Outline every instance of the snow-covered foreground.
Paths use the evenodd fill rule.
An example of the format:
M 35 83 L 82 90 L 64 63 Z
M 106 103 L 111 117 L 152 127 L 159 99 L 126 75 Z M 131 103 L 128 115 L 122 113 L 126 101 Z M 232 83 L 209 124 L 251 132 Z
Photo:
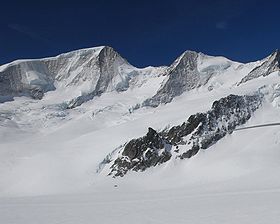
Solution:
M 280 219 L 280 176 L 278 171 L 280 167 L 280 153 L 279 149 L 280 137 L 280 128 L 276 126 L 234 132 L 219 142 L 209 150 L 202 151 L 192 159 L 167 163 L 141 173 L 131 173 L 124 178 L 112 178 L 94 174 L 95 166 L 89 169 L 90 160 L 95 161 L 94 156 L 87 152 L 91 159 L 85 160 L 85 156 L 75 152 L 71 149 L 57 154 L 53 158 L 43 154 L 38 157 L 33 156 L 20 166 L 21 170 L 17 170 L 17 183 L 12 194 L 13 196 L 26 194 L 30 196 L 4 197 L 0 198 L 0 223 L 15 224 L 56 224 L 61 223 L 74 224 L 97 223 L 200 223 L 278 223 Z M 269 123 L 278 115 L 278 111 L 270 105 L 264 105 L 263 109 L 256 113 L 247 125 L 249 126 L 265 122 Z M 73 162 L 75 157 L 79 161 L 82 157 L 84 162 Z M 87 187 L 83 184 L 86 179 L 90 182 Z M 62 163 L 67 157 L 71 162 Z M 77 193 L 77 186 L 84 187 Z M 88 169 L 89 174 L 85 175 L 83 172 Z M 69 193 L 74 186 L 75 193 Z M 73 173 L 80 169 L 80 173 Z M 4 174 L 2 171 L 2 184 Z M 46 194 L 41 196 L 35 196 L 39 194 Z M 5 175 L 10 175 L 9 171 Z M 68 182 L 69 186 L 66 181 L 69 176 Z
M 273 224 L 279 223 L 280 217 L 279 209 L 280 191 L 276 189 L 260 191 L 227 192 L 191 194 L 185 190 L 145 192 L 135 192 L 131 193 L 119 192 L 119 189 L 115 189 L 109 194 L 101 194 L 62 196 L 51 197 L 51 196 L 44 197 L 0 199 L 0 222 L 7 224 L 40 224 L 89 224 L 96 223 L 109 224 L 114 223 L 118 224 L 135 223 L 139 224 L 152 223 L 160 223 L 164 224 L 175 223 L 189 223 L 200 224 L 208 223 L 212 224 L 223 223 L 241 224 L 246 223 L 254 223 L 259 224 L 268 223 Z

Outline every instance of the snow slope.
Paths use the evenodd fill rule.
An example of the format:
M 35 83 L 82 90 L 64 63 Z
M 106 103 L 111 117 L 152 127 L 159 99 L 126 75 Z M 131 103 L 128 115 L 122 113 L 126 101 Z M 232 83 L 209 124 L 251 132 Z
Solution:
M 243 127 L 267 123 L 279 122 L 280 89 L 279 84 L 279 71 L 273 66 L 273 72 L 266 76 L 261 75 L 240 84 L 241 80 L 264 62 L 261 61 L 244 64 L 231 61 L 223 57 L 214 57 L 195 52 L 195 64 L 192 75 L 197 82 L 190 88 L 183 87 L 179 93 L 173 94 L 178 82 L 185 78 L 189 71 L 183 66 L 188 66 L 189 60 L 182 55 L 169 67 L 159 67 L 135 68 L 110 48 L 103 52 L 102 61 L 99 55 L 104 47 L 76 51 L 46 59 L 16 61 L 0 67 L 0 78 L 9 76 L 8 69 L 23 68 L 13 78 L 16 88 L 4 81 L 0 82 L 2 101 L 0 107 L 0 223 L 102 223 L 156 223 L 279 223 L 280 176 L 278 172 L 279 164 L 280 126 L 236 131 L 222 139 L 208 149 L 200 151 L 190 159 L 180 160 L 174 159 L 141 172 L 130 172 L 123 178 L 108 178 L 109 167 L 101 164 L 106 156 L 133 138 L 137 138 L 146 134 L 148 127 L 160 130 L 183 123 L 192 114 L 208 111 L 214 101 L 231 94 L 244 95 L 258 91 L 264 94 L 265 101 Z M 44 81 L 53 87 L 45 90 L 42 99 L 34 99 L 27 94 L 19 95 L 18 88 L 43 87 Z M 166 104 L 160 103 L 154 107 L 144 106 L 147 99 L 160 98 L 166 94 L 170 97 Z M 82 104 L 68 109 L 69 102 L 80 96 L 89 96 Z M 35 67 L 35 64 L 45 65 L 44 69 Z M 102 85 L 97 85 L 96 77 Z M 24 63 L 29 66 L 21 68 Z M 100 92 L 95 94 L 97 88 Z

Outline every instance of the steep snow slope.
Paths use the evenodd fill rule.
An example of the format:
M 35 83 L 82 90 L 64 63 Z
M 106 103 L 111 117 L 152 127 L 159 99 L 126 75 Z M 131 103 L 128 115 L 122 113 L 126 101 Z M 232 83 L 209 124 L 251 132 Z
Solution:
M 261 75 L 246 82 L 240 81 L 268 59 L 247 64 L 233 62 L 223 57 L 213 57 L 193 52 L 186 52 L 169 67 L 149 67 L 141 69 L 132 66 L 109 47 L 100 47 L 67 53 L 53 58 L 17 61 L 1 67 L 0 75 L 1 95 L 4 102 L 0 106 L 0 222 L 5 223 L 54 223 L 130 223 L 132 219 L 137 223 L 184 223 L 188 222 L 199 223 L 211 222 L 248 223 L 278 223 L 278 216 L 280 179 L 278 173 L 279 161 L 280 130 L 278 126 L 238 131 L 226 135 L 206 150 L 201 150 L 192 158 L 183 160 L 172 159 L 158 166 L 147 169 L 143 172 L 129 172 L 122 178 L 107 177 L 111 167 L 101 162 L 119 155 L 115 153 L 128 141 L 145 135 L 149 127 L 159 132 L 184 123 L 191 114 L 204 113 L 210 109 L 214 101 L 230 95 L 250 95 L 256 92 L 263 94 L 263 103 L 243 126 L 247 126 L 278 122 L 280 101 L 279 72 L 268 66 L 269 75 Z M 30 89 L 40 90 L 43 94 L 37 99 L 30 98 Z M 8 69 L 15 69 L 23 64 L 29 64 L 9 77 Z M 151 98 L 155 104 L 144 104 Z M 44 89 L 46 82 L 51 88 Z

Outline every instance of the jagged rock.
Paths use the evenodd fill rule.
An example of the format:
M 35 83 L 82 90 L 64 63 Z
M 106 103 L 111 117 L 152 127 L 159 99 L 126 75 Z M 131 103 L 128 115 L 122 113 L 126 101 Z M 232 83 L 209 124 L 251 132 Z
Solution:
M 252 113 L 258 109 L 262 102 L 263 96 L 256 93 L 255 95 L 245 96 L 230 95 L 214 102 L 210 110 L 204 113 L 198 113 L 190 116 L 187 121 L 182 124 L 163 131 L 158 133 L 151 128 L 148 129 L 148 133 L 143 137 L 132 140 L 119 150 L 120 156 L 115 160 L 111 166 L 111 170 L 110 175 L 117 176 L 124 176 L 129 170 L 138 171 L 143 171 L 148 168 L 168 161 L 172 156 L 172 152 L 179 153 L 179 149 L 182 145 L 185 151 L 175 157 L 181 159 L 190 158 L 198 153 L 202 149 L 206 149 L 221 139 L 227 134 L 232 132 L 236 127 L 243 124 L 250 119 Z
M 198 124 L 196 129 L 193 133 L 191 137 L 193 145 L 191 151 L 195 152 L 199 149 L 206 149 L 208 148 L 222 138 L 228 133 L 230 133 L 238 126 L 243 124 L 250 119 L 252 113 L 258 109 L 261 104 L 262 100 L 262 96 L 259 95 L 245 96 L 230 95 L 226 97 L 214 102 L 212 105 L 211 110 L 203 114 L 197 114 L 198 119 L 200 123 Z
M 127 143 L 124 148 L 120 157 L 116 159 L 111 167 L 111 174 L 114 174 L 114 176 L 122 176 L 126 174 L 130 170 L 139 171 L 143 171 L 149 167 L 158 165 L 167 161 L 171 158 L 170 150 L 171 146 L 169 142 L 165 140 L 153 129 L 149 127 L 148 132 L 145 136 L 138 139 L 134 139 Z
M 166 137 L 171 143 L 175 145 L 181 143 L 179 142 L 183 142 L 182 137 L 186 136 L 192 133 L 198 126 L 203 120 L 205 118 L 205 114 L 201 113 L 197 113 L 199 114 L 192 115 L 188 118 L 187 122 L 185 122 L 181 125 L 172 127 L 168 132 L 166 135 Z

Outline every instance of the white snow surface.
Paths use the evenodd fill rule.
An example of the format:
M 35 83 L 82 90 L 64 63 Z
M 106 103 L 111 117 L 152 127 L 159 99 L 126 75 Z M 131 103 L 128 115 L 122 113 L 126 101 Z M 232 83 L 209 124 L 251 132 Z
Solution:
M 133 138 L 144 136 L 149 126 L 159 131 L 168 126 L 181 124 L 192 114 L 209 110 L 213 101 L 231 94 L 250 94 L 260 89 L 265 95 L 265 101 L 262 106 L 244 126 L 279 122 L 280 108 L 279 71 L 268 76 L 255 79 L 238 86 L 236 84 L 261 62 L 256 62 L 245 64 L 231 61 L 223 57 L 213 57 L 200 54 L 198 62 L 200 72 L 216 72 L 206 85 L 185 93 L 177 97 L 170 103 L 155 108 L 143 107 L 134 111 L 134 107 L 155 94 L 168 78 L 164 73 L 166 67 L 138 69 L 128 64 L 122 64 L 126 75 L 133 70 L 139 72 L 129 80 L 130 86 L 126 91 L 118 92 L 112 89 L 74 109 L 66 110 L 63 104 L 75 88 L 65 88 L 75 71 L 64 74 L 56 90 L 47 92 L 42 100 L 34 100 L 27 97 L 15 97 L 14 101 L 0 104 L 0 224 L 43 224 L 132 223 L 233 223 L 279 223 L 280 191 L 280 126 L 235 131 L 204 151 L 200 151 L 194 158 L 182 160 L 173 159 L 161 165 L 148 169 L 144 172 L 130 172 L 123 178 L 108 177 L 108 166 L 97 172 L 101 161 L 116 148 Z M 26 75 L 27 83 L 45 77 L 31 72 Z M 0 67 L 0 72 L 16 63 L 26 63 L 26 61 L 17 61 Z M 76 57 L 85 51 L 71 52 L 63 55 Z M 78 88 L 87 89 L 90 87 L 81 87 L 89 84 L 81 82 Z M 94 52 L 98 53 L 103 48 L 94 48 Z M 63 57 L 57 56 L 46 61 Z

